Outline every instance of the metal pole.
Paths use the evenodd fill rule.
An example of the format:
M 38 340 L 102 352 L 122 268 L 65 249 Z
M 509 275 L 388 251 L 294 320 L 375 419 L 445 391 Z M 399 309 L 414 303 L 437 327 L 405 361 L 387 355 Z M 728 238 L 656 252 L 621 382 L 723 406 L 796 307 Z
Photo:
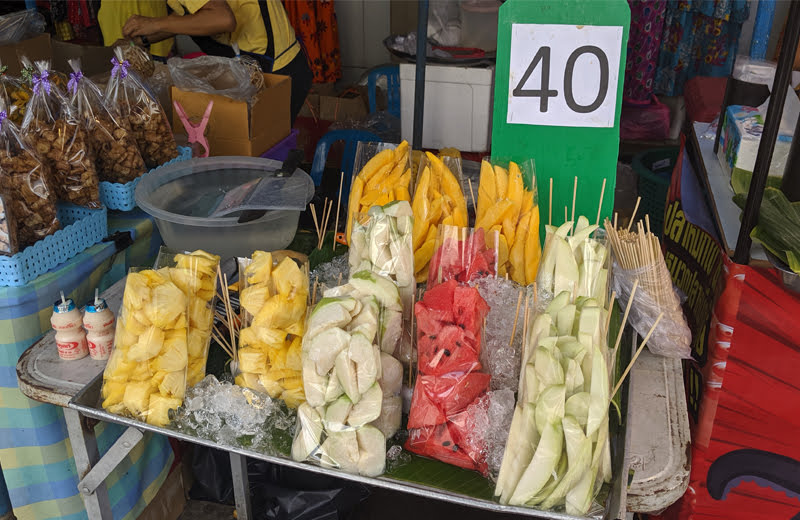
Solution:
M 429 0 L 418 0 L 418 7 L 417 41 L 416 64 L 415 93 L 412 149 L 419 150 L 422 148 L 422 138 L 424 114 L 425 84 L 425 80 L 427 49 L 427 32 Z
M 759 146 L 735 251 L 733 259 L 735 263 L 744 264 L 749 263 L 751 244 L 750 232 L 756 224 L 777 137 L 795 55 L 795 50 L 800 39 L 800 2 L 792 0 L 788 17 L 784 36 L 783 51 L 780 56 L 771 93 L 769 106 Z
M 798 118 L 795 129 L 794 135 L 799 138 L 793 139 L 787 161 L 784 171 L 781 185 L 781 189 L 789 200 L 793 202 L 800 200 L 800 118 Z

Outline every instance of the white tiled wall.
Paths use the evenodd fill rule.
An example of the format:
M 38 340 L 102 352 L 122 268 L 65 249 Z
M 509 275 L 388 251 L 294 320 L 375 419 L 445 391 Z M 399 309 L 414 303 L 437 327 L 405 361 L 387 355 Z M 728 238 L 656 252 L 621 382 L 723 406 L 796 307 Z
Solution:
M 389 62 L 389 54 L 382 42 L 390 33 L 390 0 L 336 0 L 335 4 L 339 33 L 343 71 L 343 81 L 350 83 L 357 81 L 362 74 L 371 67 Z

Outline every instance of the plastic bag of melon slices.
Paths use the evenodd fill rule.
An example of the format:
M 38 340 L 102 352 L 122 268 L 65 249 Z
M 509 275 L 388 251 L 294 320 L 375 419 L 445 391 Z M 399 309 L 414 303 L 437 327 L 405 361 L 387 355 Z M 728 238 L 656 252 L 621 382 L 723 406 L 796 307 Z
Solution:
M 436 244 L 430 262 L 428 281 L 428 289 L 449 280 L 454 280 L 460 283 L 465 283 L 487 276 L 495 276 L 497 272 L 498 245 L 498 235 L 497 231 L 487 233 L 482 229 L 476 229 L 444 225 L 439 228 Z
M 186 303 L 187 321 L 187 336 L 188 356 L 187 383 L 190 388 L 205 378 L 206 365 L 214 320 L 214 311 L 217 283 L 217 268 L 221 257 L 199 250 L 183 253 L 172 251 L 162 246 L 159 253 L 156 264 L 159 274 L 173 283 L 184 293 Z
M 349 244 L 354 216 L 360 214 L 366 214 L 372 206 L 382 206 L 396 200 L 411 201 L 411 171 L 409 159 L 409 144 L 404 141 L 397 145 L 392 143 L 359 142 L 357 147 L 347 209 L 348 213 L 345 236 Z
M 176 157 L 177 157 L 177 147 L 166 114 L 156 98 L 152 96 L 137 75 L 130 70 L 130 63 L 123 58 L 121 47 L 114 47 L 115 56 L 111 61 L 113 67 L 104 98 L 105 104 L 110 107 L 118 107 L 123 117 L 127 119 L 147 168 L 155 168 Z
M 466 199 L 456 176 L 444 161 L 427 151 L 421 160 L 412 205 L 414 224 L 412 240 L 415 258 L 415 277 L 418 283 L 425 283 L 429 278 L 429 263 L 434 250 L 439 229 L 443 225 L 468 226 L 468 217 Z
M 405 446 L 410 451 L 468 469 L 479 471 L 484 474 L 488 472 L 486 440 L 490 429 L 498 426 L 479 419 L 487 413 L 488 400 L 481 400 L 489 389 L 491 376 L 483 371 L 479 360 L 482 343 L 483 323 L 489 308 L 476 288 L 462 285 L 452 278 L 427 290 L 415 307 L 417 331 L 418 375 L 415 384 L 408 422 L 409 436 Z
M 385 469 L 386 439 L 394 435 L 400 427 L 402 410 L 401 390 L 403 369 L 401 363 L 378 347 L 378 336 L 380 313 L 378 300 L 397 288 L 387 279 L 383 279 L 383 287 L 374 287 L 374 292 L 364 291 L 363 284 L 341 286 L 328 291 L 308 316 L 302 349 L 302 369 L 306 400 L 298 409 L 296 431 L 291 455 L 297 461 L 312 460 L 321 465 L 367 476 L 379 476 Z
M 350 272 L 355 273 L 366 270 L 390 278 L 397 286 L 402 305 L 403 319 L 403 336 L 392 354 L 407 365 L 412 359 L 411 322 L 416 284 L 414 276 L 412 241 L 413 219 L 410 204 L 405 201 L 396 201 L 383 206 L 373 206 L 367 214 L 360 214 L 355 217 L 352 232 L 349 253 Z
M 88 134 L 88 141 L 94 152 L 95 166 L 101 181 L 124 183 L 134 180 L 145 172 L 145 165 L 127 119 L 121 117 L 118 106 L 105 106 L 103 98 L 103 94 L 95 83 L 83 75 L 79 59 L 71 59 L 69 64 L 73 71 L 70 75 L 70 81 L 68 85 L 68 96 L 79 120 L 84 126 Z
M 308 261 L 306 256 L 290 251 L 255 251 L 251 258 L 239 258 L 240 303 L 242 310 L 242 327 L 239 334 L 238 353 L 238 374 L 235 380 L 237 385 L 266 393 L 275 399 L 282 399 L 290 408 L 297 408 L 305 399 L 303 387 L 301 354 L 305 320 L 308 307 Z
M 536 178 L 534 160 L 529 160 L 519 164 L 512 161 L 491 161 L 484 160 L 481 164 L 479 185 L 475 186 L 477 193 L 475 227 L 490 231 L 498 231 L 498 275 L 512 279 L 523 286 L 534 283 L 541 253 L 541 246 L 539 237 L 540 215 L 536 185 Z
M 575 223 L 568 221 L 559 226 L 545 226 L 546 232 L 543 251 L 536 279 L 537 289 L 537 312 L 541 313 L 557 295 L 564 291 L 573 295 L 573 300 L 582 297 L 594 298 L 598 301 L 607 301 L 609 293 L 609 253 L 604 231 L 596 225 L 590 225 L 587 217 L 579 216 Z
M 174 283 L 160 272 L 151 269 L 139 270 L 132 269 L 127 276 L 121 309 L 117 323 L 113 350 L 104 371 L 101 395 L 103 408 L 112 413 L 130 417 L 158 426 L 166 426 L 170 421 L 169 411 L 181 406 L 185 394 L 188 357 L 187 336 L 187 299 L 183 291 Z

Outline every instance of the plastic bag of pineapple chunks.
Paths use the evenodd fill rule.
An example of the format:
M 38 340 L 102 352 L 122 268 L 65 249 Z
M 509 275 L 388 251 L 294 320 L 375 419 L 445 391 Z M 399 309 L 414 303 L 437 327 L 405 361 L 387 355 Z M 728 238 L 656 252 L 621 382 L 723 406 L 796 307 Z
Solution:
M 199 250 L 189 253 L 176 252 L 162 246 L 155 265 L 161 275 L 168 278 L 184 293 L 186 300 L 188 347 L 187 386 L 192 387 L 204 378 L 214 319 L 214 310 L 217 282 L 217 270 L 221 257 Z
M 182 290 L 168 278 L 153 269 L 140 270 L 132 269 L 127 276 L 122 305 L 115 333 L 115 345 L 104 372 L 102 391 L 102 407 L 112 413 L 131 417 L 158 426 L 164 426 L 170 422 L 169 411 L 176 409 L 182 404 L 186 387 L 186 373 L 188 364 L 186 298 Z
M 281 399 L 292 409 L 305 401 L 302 379 L 302 368 L 301 353 L 305 319 L 308 306 L 308 289 L 309 285 L 308 262 L 305 256 L 289 251 L 262 252 L 257 250 L 250 258 L 239 258 L 240 303 L 242 308 L 242 328 L 240 332 L 238 349 L 239 373 L 234 380 L 238 385 L 269 394 L 271 398 Z

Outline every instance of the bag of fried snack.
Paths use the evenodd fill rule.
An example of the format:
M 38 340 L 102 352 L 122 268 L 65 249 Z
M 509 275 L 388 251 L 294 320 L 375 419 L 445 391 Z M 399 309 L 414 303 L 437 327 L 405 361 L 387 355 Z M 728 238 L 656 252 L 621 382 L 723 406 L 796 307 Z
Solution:
M 69 90 L 70 104 L 86 129 L 91 147 L 94 152 L 95 164 L 100 180 L 122 184 L 132 181 L 145 173 L 146 168 L 127 119 L 122 117 L 117 107 L 104 104 L 102 93 L 95 83 L 82 74 L 80 60 L 74 59 L 68 61 L 73 71 L 70 75 Z
M 21 128 L 23 138 L 34 152 L 49 168 L 56 196 L 59 200 L 94 209 L 101 207 L 99 196 L 99 181 L 95 167 L 93 153 L 88 143 L 85 127 L 80 123 L 75 110 L 68 104 L 65 94 L 57 86 L 51 83 L 50 63 L 46 61 L 37 61 L 34 65 L 36 70 L 32 77 L 32 94 Z
M 137 75 L 130 70 L 130 62 L 123 57 L 121 47 L 114 48 L 115 56 L 112 60 L 112 73 L 105 94 L 105 102 L 107 106 L 117 106 L 122 114 L 128 121 L 143 159 L 148 168 L 157 167 L 178 156 L 176 143 L 165 113 L 158 101 L 147 89 Z
M 0 187 L 6 196 L 6 212 L 10 212 L 17 228 L 16 239 L 20 251 L 60 229 L 57 213 L 55 194 L 51 188 L 48 168 L 31 151 L 22 141 L 19 130 L 13 122 L 8 119 L 4 100 L 0 99 Z
M 6 104 L 9 119 L 19 126 L 22 122 L 26 107 L 31 95 L 31 90 L 29 86 L 23 83 L 21 79 L 10 75 L 7 71 L 7 66 L 0 63 L 0 95 L 4 100 Z

